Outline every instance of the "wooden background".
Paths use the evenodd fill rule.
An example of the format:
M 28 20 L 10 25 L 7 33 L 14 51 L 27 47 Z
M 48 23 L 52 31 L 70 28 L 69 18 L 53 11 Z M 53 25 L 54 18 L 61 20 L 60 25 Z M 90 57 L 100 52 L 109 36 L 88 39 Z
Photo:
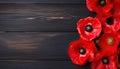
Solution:
M 84 67 L 81 67 L 73 64 L 70 60 L 67 53 L 68 51 L 69 43 L 72 41 L 79 39 L 79 34 L 77 33 L 76 26 L 76 22 L 81 18 L 83 18 L 89 16 L 93 16 L 95 15 L 90 12 L 89 12 L 85 5 L 85 0 L 0 0 L 0 68 L 3 69 L 90 69 L 89 64 Z

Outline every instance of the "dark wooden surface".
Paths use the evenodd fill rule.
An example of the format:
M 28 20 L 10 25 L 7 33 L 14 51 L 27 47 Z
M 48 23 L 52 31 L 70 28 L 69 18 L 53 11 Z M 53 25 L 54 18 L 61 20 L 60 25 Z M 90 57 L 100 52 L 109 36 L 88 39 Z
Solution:
M 3 69 L 90 69 L 89 65 L 84 66 L 86 67 L 81 67 L 73 64 L 70 60 L 67 53 L 68 51 L 69 43 L 72 41 L 79 39 L 79 34 L 77 33 L 76 26 L 76 22 L 81 18 L 83 18 L 89 16 L 94 16 L 93 14 L 88 11 L 85 5 L 81 4 L 57 4 L 37 4 L 33 3 L 29 4 L 25 4 L 1 3 L 0 6 L 0 68 Z M 14 0 L 13 0 L 14 2 L 16 1 Z M 77 2 L 77 0 L 76 1 L 73 2 Z M 84 0 L 80 1 L 81 2 Z
M 40 31 L 46 32 L 44 31 L 49 32 L 49 31 L 52 32 L 62 32 L 60 31 L 69 32 L 67 31 L 71 32 L 76 31 L 76 22 L 81 18 L 83 18 L 89 16 L 93 16 L 93 14 L 89 12 L 85 5 L 73 4 L 0 4 L 0 23 L 1 21 L 0 26 L 0 31 L 27 31 L 42 32 Z
M 64 60 L 69 60 L 67 53 L 68 49 L 68 46 L 70 42 L 74 40 L 79 38 L 79 35 L 76 33 L 70 33 L 72 32 L 68 33 L 64 32 L 65 33 L 59 32 L 61 33 L 53 32 L 11 32 L 13 33 L 9 32 L 7 33 L 5 32 L 1 33 L 0 34 L 0 50 L 1 48 L 0 53 L 0 59 L 33 59 L 31 60 L 41 59 L 45 60 L 46 59 Z
M 83 66 L 85 67 L 80 67 L 76 65 L 75 65 L 70 61 L 40 61 L 36 60 L 38 61 L 32 60 L 25 60 L 27 61 L 23 60 L 9 60 L 5 61 L 1 61 L 0 64 L 0 68 L 3 69 L 90 69 L 89 65 Z
M 0 0 L 0 3 L 63 3 L 61 4 L 66 3 L 74 3 L 77 4 L 75 3 L 80 4 L 85 4 L 85 0 Z

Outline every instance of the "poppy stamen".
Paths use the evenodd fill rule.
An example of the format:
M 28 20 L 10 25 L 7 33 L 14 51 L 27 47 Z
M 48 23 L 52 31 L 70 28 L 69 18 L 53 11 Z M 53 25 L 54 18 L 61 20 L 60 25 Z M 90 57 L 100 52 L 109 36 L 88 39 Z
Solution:
M 86 25 L 85 27 L 85 31 L 90 32 L 94 31 L 93 30 L 93 27 L 90 25 Z
M 106 4 L 106 0 L 99 0 L 99 5 L 101 6 L 105 6 Z
M 79 49 L 80 54 L 84 55 L 86 53 L 86 49 L 82 48 Z
M 107 41 L 108 44 L 110 45 L 114 44 L 114 39 L 112 38 L 108 38 Z
M 111 17 L 106 20 L 106 21 L 108 25 L 113 25 L 114 23 L 114 21 L 112 17 Z
M 102 63 L 105 64 L 109 64 L 109 59 L 105 57 L 105 58 L 102 59 Z

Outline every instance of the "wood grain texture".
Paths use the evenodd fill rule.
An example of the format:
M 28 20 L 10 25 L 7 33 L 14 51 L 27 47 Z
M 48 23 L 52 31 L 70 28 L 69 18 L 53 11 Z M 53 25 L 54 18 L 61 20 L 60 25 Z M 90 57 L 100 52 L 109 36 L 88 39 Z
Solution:
M 0 3 L 74 3 L 85 4 L 85 0 L 0 0 Z
M 74 65 L 68 56 L 68 51 L 69 43 L 72 41 L 79 39 L 79 35 L 76 31 L 76 22 L 81 18 L 83 18 L 89 16 L 94 16 L 93 14 L 88 11 L 85 5 L 83 5 L 83 4 L 85 0 L 75 0 L 49 0 L 28 0 L 30 1 L 26 0 L 0 0 L 0 47 L 0 68 L 3 69 L 90 69 L 90 67 L 88 63 L 86 66 L 82 67 L 75 65 Z M 48 3 L 46 4 L 7 4 L 10 3 L 23 3 L 32 3 L 36 2 L 41 3 Z M 6 4 L 1 4 L 3 3 L 8 3 Z
M 24 59 L 29 60 L 27 59 L 32 60 L 32 59 L 37 60 L 69 60 L 68 54 L 67 53 L 69 45 L 70 42 L 75 40 L 79 39 L 79 35 L 76 33 L 71 33 L 73 32 L 68 33 L 50 32 L 43 32 L 45 33 L 37 32 L 10 32 L 6 33 L 2 32 L 0 34 L 0 58 L 1 60 L 8 59 Z
M 42 31 L 47 32 L 72 32 L 76 31 L 76 25 L 77 21 L 81 18 L 84 18 L 91 15 L 91 16 L 95 16 L 93 14 L 89 12 L 85 5 L 73 4 L 0 4 L 0 31 L 27 31 L 44 32 Z
M 90 67 L 91 66 L 87 65 L 83 67 L 78 66 L 74 64 L 70 61 L 39 61 L 29 60 L 31 61 L 27 60 L 29 61 L 19 60 L 9 60 L 7 61 L 1 61 L 0 64 L 0 68 L 3 69 L 90 69 Z

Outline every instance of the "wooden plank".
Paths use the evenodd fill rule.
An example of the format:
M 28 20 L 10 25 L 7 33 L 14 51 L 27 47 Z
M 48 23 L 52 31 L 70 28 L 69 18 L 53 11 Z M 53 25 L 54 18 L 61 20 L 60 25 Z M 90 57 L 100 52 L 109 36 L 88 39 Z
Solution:
M 84 4 L 85 2 L 85 0 L 0 0 L 0 3 L 80 3 Z
M 70 42 L 75 40 L 79 39 L 79 35 L 78 34 L 74 32 L 72 33 L 73 32 L 66 33 L 62 32 L 64 33 L 50 32 L 1 32 L 0 35 L 0 58 L 1 60 L 10 59 L 23 59 L 32 60 L 30 59 L 39 60 L 69 60 L 68 53 L 67 55 L 69 44 Z
M 78 66 L 74 64 L 70 61 L 41 61 L 27 60 L 28 61 L 24 60 L 23 61 L 19 60 L 9 60 L 7 61 L 1 61 L 0 64 L 0 68 L 3 69 L 90 69 L 90 66 L 89 65 L 83 66 L 85 67 Z
M 73 4 L 0 4 L 0 31 L 30 31 L 28 32 L 33 31 L 39 32 L 43 31 L 50 32 L 48 31 L 57 32 L 71 32 L 76 31 L 76 23 L 80 18 L 84 18 L 91 15 L 91 16 L 95 16 L 93 14 L 89 12 L 85 5 Z

